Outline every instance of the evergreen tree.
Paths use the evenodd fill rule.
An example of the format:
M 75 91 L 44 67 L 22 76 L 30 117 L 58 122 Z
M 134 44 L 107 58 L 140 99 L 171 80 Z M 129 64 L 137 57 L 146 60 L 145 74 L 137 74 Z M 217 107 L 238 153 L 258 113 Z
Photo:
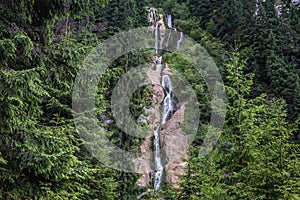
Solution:
M 220 140 L 220 148 L 221 152 L 219 164 L 227 175 L 227 180 L 224 182 L 229 186 L 228 193 L 232 197 L 240 199 L 298 199 L 297 194 L 299 190 L 299 186 L 294 182 L 298 182 L 298 171 L 295 167 L 295 163 L 299 162 L 294 153 L 290 153 L 299 151 L 299 147 L 290 139 L 295 130 L 294 125 L 290 125 L 286 120 L 286 106 L 283 100 L 269 99 L 265 94 L 252 100 L 247 97 L 251 89 L 252 78 L 247 80 L 243 74 L 243 70 L 246 66 L 236 56 L 231 63 L 227 64 L 228 74 L 228 78 L 232 86 L 228 88 L 229 107 L 228 111 L 229 117 L 227 121 L 226 126 Z M 294 174 L 287 177 L 286 174 Z M 289 188 L 289 193 L 285 188 Z
M 1 112 L 0 139 L 1 143 L 0 192 L 3 199 L 80 199 L 84 198 L 97 199 L 114 199 L 116 195 L 115 190 L 117 185 L 114 179 L 114 172 L 106 169 L 86 158 L 87 154 L 82 145 L 72 121 L 71 102 L 72 83 L 79 65 L 91 47 L 76 43 L 73 38 L 68 37 L 62 43 L 54 43 L 54 26 L 56 19 L 75 14 L 74 10 L 68 12 L 64 9 L 67 4 L 55 1 L 43 3 L 38 1 L 28 3 L 24 1 L 16 4 L 12 1 L 7 1 L 0 4 L 2 16 L 1 20 L 0 43 L 1 69 L 0 73 L 1 79 Z

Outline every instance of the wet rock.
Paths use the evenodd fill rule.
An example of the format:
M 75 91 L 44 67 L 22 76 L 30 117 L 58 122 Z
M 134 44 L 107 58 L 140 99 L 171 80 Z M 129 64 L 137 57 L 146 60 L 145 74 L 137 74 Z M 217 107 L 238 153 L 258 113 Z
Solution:
M 178 109 L 173 115 L 161 128 L 159 132 L 162 152 L 165 156 L 165 160 L 167 164 L 163 167 L 165 167 L 165 181 L 170 184 L 174 187 L 178 187 L 178 183 L 180 180 L 177 174 L 184 175 L 185 173 L 184 168 L 186 164 L 183 160 L 188 158 L 187 152 L 189 144 L 189 137 L 182 130 L 180 126 L 184 120 L 185 103 L 180 103 L 180 106 L 177 106 Z M 164 91 L 161 85 L 160 80 L 156 77 L 161 76 L 156 71 L 149 69 L 146 74 L 147 74 L 147 82 L 152 85 L 153 92 L 154 96 L 152 99 L 154 105 L 149 109 L 144 110 L 147 114 L 146 120 L 147 120 L 149 130 L 148 135 L 143 142 L 139 149 L 142 154 L 142 156 L 136 160 L 137 171 L 141 173 L 141 177 L 138 179 L 138 183 L 141 187 L 145 187 L 150 185 L 152 178 L 152 173 L 153 173 L 151 168 L 153 160 L 153 151 L 152 146 L 153 146 L 151 138 L 154 131 L 161 122 L 161 113 L 160 106 L 164 99 Z M 163 73 L 170 75 L 172 72 L 167 65 Z
M 175 113 L 167 122 L 159 133 L 160 134 L 162 151 L 164 152 L 166 162 L 169 163 L 165 167 L 166 172 L 166 176 L 165 178 L 166 182 L 167 182 L 177 188 L 179 179 L 176 174 L 184 175 L 185 173 L 184 169 L 185 163 L 183 160 L 188 158 L 187 152 L 189 145 L 189 135 L 186 135 L 182 130 L 180 125 L 184 120 L 185 103 Z

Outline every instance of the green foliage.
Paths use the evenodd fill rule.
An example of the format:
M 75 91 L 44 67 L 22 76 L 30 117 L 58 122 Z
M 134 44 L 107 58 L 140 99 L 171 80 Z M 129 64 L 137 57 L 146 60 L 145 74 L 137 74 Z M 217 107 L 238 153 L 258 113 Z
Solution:
M 78 0 L 46 0 L 22 1 L 7 0 L 0 3 L 0 177 L 0 199 L 134 199 L 139 197 L 145 199 L 299 199 L 300 188 L 299 151 L 300 70 L 299 66 L 300 56 L 299 40 L 300 36 L 299 7 L 289 1 L 258 1 L 258 11 L 254 1 L 234 0 L 223 2 L 215 0 L 138 1 L 130 0 L 113 1 L 101 0 L 82 1 Z M 198 156 L 210 116 L 209 94 L 204 82 L 195 70 L 185 59 L 177 55 L 170 53 L 164 55 L 164 60 L 170 64 L 171 69 L 184 77 L 190 84 L 197 95 L 200 108 L 200 128 L 191 148 L 187 162 L 186 175 L 181 177 L 180 187 L 176 189 L 165 185 L 162 191 L 155 193 L 151 191 L 146 192 L 137 185 L 138 174 L 125 173 L 104 167 L 102 163 L 93 158 L 84 146 L 72 121 L 71 97 L 74 79 L 81 64 L 87 55 L 98 42 L 120 31 L 148 25 L 146 8 L 154 6 L 165 13 L 172 14 L 176 28 L 199 42 L 213 57 L 221 72 L 225 83 L 228 99 L 226 124 L 217 146 L 204 159 Z M 125 134 L 115 123 L 107 123 L 101 117 L 113 120 L 110 104 L 112 89 L 122 75 L 132 68 L 149 61 L 150 53 L 137 50 L 118 59 L 109 67 L 99 83 L 96 96 L 97 113 L 101 129 L 93 135 L 106 134 L 114 144 L 128 151 L 136 151 L 143 140 Z M 130 102 L 130 112 L 134 119 L 138 118 L 151 103 L 152 90 L 146 86 L 135 91 Z M 282 15 L 277 15 L 274 5 L 282 4 Z M 105 160 L 109 160 L 109 150 L 100 157 Z M 102 146 L 103 140 L 90 142 Z
M 300 163 L 296 152 L 299 152 L 299 146 L 290 139 L 297 130 L 298 123 L 288 123 L 286 104 L 284 100 L 280 99 L 271 98 L 266 95 L 262 95 L 253 99 L 249 99 L 251 88 L 253 84 L 253 75 L 245 75 L 246 62 L 240 59 L 238 54 L 235 54 L 225 65 L 227 72 L 227 81 L 231 85 L 226 87 L 229 101 L 228 106 L 228 114 L 225 127 L 217 146 L 207 157 L 203 158 L 198 157 L 198 152 L 202 149 L 198 146 L 190 147 L 190 156 L 188 160 L 188 165 L 186 169 L 186 175 L 181 177 L 182 181 L 180 190 L 177 198 L 184 199 L 297 199 L 299 191 L 299 170 L 296 166 Z
M 117 194 L 115 191 L 118 185 L 114 178 L 114 171 L 104 168 L 98 163 L 91 159 L 88 153 L 84 149 L 72 122 L 71 101 L 72 84 L 77 70 L 92 46 L 87 43 L 75 34 L 73 40 L 70 35 L 65 39 L 69 39 L 58 43 L 53 43 L 55 35 L 53 31 L 55 22 L 59 18 L 68 15 L 72 16 L 74 12 L 67 13 L 64 7 L 64 1 L 43 2 L 37 1 L 26 3 L 22 1 L 17 4 L 12 1 L 7 1 L 0 4 L 2 16 L 1 20 L 0 43 L 1 68 L 0 75 L 1 106 L 0 123 L 0 175 L 0 193 L 1 199 L 105 199 L 115 199 Z M 4 9 L 7 14 L 2 14 Z
M 299 170 L 295 168 L 295 164 L 300 162 L 294 153 L 299 150 L 299 146 L 291 142 L 290 138 L 295 130 L 294 125 L 288 123 L 286 120 L 285 102 L 281 99 L 277 99 L 267 100 L 267 97 L 263 95 L 248 103 L 247 108 L 243 113 L 244 121 L 240 128 L 243 133 L 243 140 L 242 144 L 244 148 L 242 151 L 243 162 L 247 161 L 247 166 L 244 167 L 236 177 L 238 181 L 236 184 L 240 187 L 239 189 L 248 191 L 252 197 L 279 199 L 293 199 L 292 196 L 297 195 L 297 191 L 299 190 L 299 185 L 294 183 L 299 182 Z M 249 193 L 245 195 L 249 197 Z
M 219 169 L 219 167 L 215 160 L 216 160 L 218 152 L 215 150 L 208 155 L 201 159 L 199 156 L 200 147 L 190 147 L 190 155 L 191 159 L 188 160 L 188 165 L 186 169 L 187 175 L 182 177 L 183 181 L 181 184 L 182 190 L 179 190 L 179 199 L 233 199 L 227 193 L 227 188 L 228 188 L 224 182 L 224 178 L 222 169 Z

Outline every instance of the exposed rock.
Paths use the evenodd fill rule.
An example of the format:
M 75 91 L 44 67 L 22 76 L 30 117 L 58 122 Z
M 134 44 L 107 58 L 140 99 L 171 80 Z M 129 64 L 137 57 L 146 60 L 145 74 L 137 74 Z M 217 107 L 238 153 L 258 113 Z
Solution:
M 160 73 L 154 70 L 150 69 L 148 69 L 146 73 L 146 80 L 148 84 L 153 85 L 160 85 L 161 83 L 160 84 L 161 80 L 161 76 Z
M 160 134 L 162 151 L 164 152 L 165 156 L 166 163 L 169 163 L 165 166 L 166 174 L 166 181 L 176 187 L 179 180 L 176 174 L 184 175 L 184 170 L 185 162 L 181 159 L 187 159 L 187 152 L 189 145 L 189 136 L 184 133 L 181 128 L 180 125 L 184 120 L 185 103 L 180 108 L 180 109 L 176 111 L 169 121 L 164 125 L 159 133 Z
M 147 83 L 153 86 L 153 95 L 152 100 L 153 104 L 161 104 L 163 102 L 164 96 L 164 91 L 162 87 L 160 81 L 161 83 L 161 76 L 159 72 L 151 69 L 148 69 L 146 73 L 146 79 Z
M 146 153 L 150 151 L 151 151 L 151 145 L 152 147 L 151 138 L 152 133 L 151 135 L 150 133 L 150 136 L 146 137 L 144 141 L 140 147 L 140 152 L 142 153 Z
M 185 175 L 185 171 L 184 169 L 187 164 L 187 162 L 183 162 L 181 159 L 177 159 L 177 160 L 171 163 L 166 165 L 165 168 L 165 169 L 167 173 L 165 180 L 166 182 L 170 184 L 174 187 L 177 188 L 179 187 L 178 182 L 179 184 L 180 178 L 179 179 L 178 175 Z M 188 157 L 187 153 L 186 153 L 181 156 L 181 157 L 186 159 Z
M 159 124 L 161 119 L 160 111 L 159 109 L 160 105 L 157 105 L 153 107 L 148 110 L 149 112 L 149 113 L 146 120 L 147 120 L 148 124 L 148 128 L 152 131 L 154 131 Z
M 163 101 L 165 96 L 164 91 L 162 87 L 163 86 L 158 85 L 154 85 L 153 89 L 153 93 L 152 102 L 154 104 L 161 104 Z
M 152 56 L 152 58 L 151 58 L 153 63 L 155 63 L 155 65 L 158 59 L 158 56 Z
M 143 123 L 147 124 L 147 121 L 145 116 L 144 115 L 140 115 L 137 121 L 139 123 Z
M 172 76 L 173 74 L 171 71 L 170 67 L 169 69 L 169 64 L 167 63 L 165 63 L 165 67 L 162 73 L 164 74 L 162 75 L 167 75 Z
M 135 162 L 136 166 L 136 171 L 142 174 L 138 181 L 139 186 L 144 187 L 148 186 L 151 180 L 152 174 L 151 163 L 150 163 L 152 159 L 152 151 L 151 147 L 152 143 L 151 139 L 152 133 L 151 131 L 148 136 L 148 138 L 147 136 L 139 149 L 142 154 L 142 156 L 138 158 Z
M 184 120 L 185 104 L 183 104 L 173 115 L 161 129 L 159 133 L 160 133 L 161 137 L 162 148 L 163 148 L 167 145 L 172 142 L 177 142 L 175 141 L 171 141 L 174 140 L 175 138 L 173 137 L 185 136 L 185 134 L 183 133 L 181 128 L 180 125 Z M 182 137 L 184 138 L 186 137 Z M 173 139 L 171 140 L 169 139 Z
M 151 22 L 152 27 L 156 27 L 155 26 L 157 15 L 157 10 L 154 8 L 150 8 L 148 11 L 148 21 Z
M 179 178 L 177 175 L 185 175 L 184 166 L 187 164 L 181 159 L 187 159 L 187 152 L 189 144 L 189 136 L 185 134 L 182 130 L 180 126 L 183 121 L 184 121 L 185 103 L 180 103 L 180 106 L 176 107 L 179 108 L 167 122 L 166 124 L 162 126 L 159 132 L 162 151 L 165 156 L 165 161 L 168 165 L 165 165 L 165 173 L 166 171 L 165 181 L 172 185 L 174 187 L 178 187 Z M 164 99 L 164 91 L 161 85 L 160 74 L 154 70 L 148 69 L 147 74 L 147 82 L 152 85 L 153 91 L 153 96 L 152 101 L 154 106 L 146 111 L 148 115 L 146 119 L 148 124 L 149 131 L 148 136 L 144 141 L 140 147 L 140 151 L 143 155 L 136 162 L 137 169 L 142 175 L 138 181 L 138 184 L 143 187 L 149 186 L 152 176 L 151 162 L 153 162 L 153 155 L 152 142 L 151 138 L 154 131 L 160 123 L 161 119 L 161 115 L 160 106 Z M 172 75 L 172 73 L 167 63 L 163 73 L 163 74 Z
M 160 73 L 149 68 L 146 73 L 146 77 L 147 83 L 152 85 L 153 93 L 152 102 L 153 106 L 149 109 L 146 110 L 147 115 L 146 120 L 147 121 L 149 130 L 148 135 L 145 139 L 142 144 L 139 148 L 140 153 L 143 155 L 135 161 L 137 171 L 142 174 L 138 180 L 138 184 L 142 187 L 149 186 L 152 178 L 152 172 L 151 163 L 153 162 L 153 158 L 152 141 L 151 139 L 153 135 L 153 133 L 156 128 L 160 123 L 161 118 L 160 113 L 160 105 L 163 101 L 164 97 L 164 92 L 162 87 L 160 84 L 161 80 L 160 79 L 161 76 Z
M 165 38 L 166 26 L 163 19 L 164 19 L 164 15 L 163 14 L 159 14 L 160 20 L 158 22 L 160 30 L 159 35 L 160 39 L 160 43 L 159 47 L 161 51 L 163 49 L 163 45 Z

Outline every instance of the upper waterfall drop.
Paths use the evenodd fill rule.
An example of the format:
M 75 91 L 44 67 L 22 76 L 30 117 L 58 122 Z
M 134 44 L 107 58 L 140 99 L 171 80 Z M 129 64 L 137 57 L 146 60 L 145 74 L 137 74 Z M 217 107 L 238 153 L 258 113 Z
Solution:
M 155 28 L 155 48 L 154 52 L 157 53 L 158 53 L 158 42 L 159 44 L 158 39 L 158 27 L 159 23 L 158 22 L 154 22 L 156 23 Z
M 148 22 L 153 23 L 155 23 L 157 20 L 157 12 L 156 8 L 152 8 L 154 7 L 150 8 L 149 7 L 148 14 Z
M 166 16 L 167 22 L 168 27 L 171 28 L 172 28 L 172 15 L 171 14 L 167 14 Z

